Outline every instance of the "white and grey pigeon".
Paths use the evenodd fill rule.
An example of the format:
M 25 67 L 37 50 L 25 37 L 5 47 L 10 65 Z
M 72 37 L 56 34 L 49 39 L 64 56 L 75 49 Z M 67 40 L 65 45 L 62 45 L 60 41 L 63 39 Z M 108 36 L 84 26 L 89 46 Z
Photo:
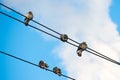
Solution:
M 33 19 L 33 15 L 31 11 L 29 11 L 25 16 L 24 23 L 26 26 L 30 23 L 28 22 Z

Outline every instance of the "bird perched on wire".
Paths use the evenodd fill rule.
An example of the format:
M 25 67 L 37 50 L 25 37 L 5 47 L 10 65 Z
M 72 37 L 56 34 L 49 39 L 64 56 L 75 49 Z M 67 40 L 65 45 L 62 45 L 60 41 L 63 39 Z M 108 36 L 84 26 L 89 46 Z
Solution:
M 83 43 L 79 44 L 79 46 L 76 52 L 77 52 L 78 56 L 82 56 L 82 52 L 87 49 L 87 45 L 86 42 L 81 42 Z
M 65 34 L 61 34 L 60 39 L 61 41 L 66 42 L 67 42 L 68 38 L 69 37 Z
M 61 69 L 57 67 L 54 67 L 53 70 L 54 73 L 60 76 L 63 75 L 61 73 Z
M 26 26 L 28 25 L 29 21 L 33 19 L 33 14 L 30 10 L 25 16 L 24 23 Z
M 47 64 L 43 61 L 41 60 L 39 63 L 39 67 L 45 69 L 47 69 L 49 67 L 48 64 Z

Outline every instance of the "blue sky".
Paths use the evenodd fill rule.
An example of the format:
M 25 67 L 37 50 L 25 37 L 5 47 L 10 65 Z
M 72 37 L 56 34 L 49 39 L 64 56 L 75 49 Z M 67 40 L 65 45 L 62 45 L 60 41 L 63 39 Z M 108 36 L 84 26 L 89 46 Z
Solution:
M 104 54 L 112 58 L 120 61 L 120 52 L 119 48 L 120 42 L 120 35 L 119 37 L 120 29 L 120 10 L 119 12 L 120 4 L 119 6 L 120 2 L 119 0 L 97 0 L 99 1 L 91 0 L 90 1 L 84 0 L 86 1 L 80 0 L 61 1 L 47 0 L 44 1 L 40 0 L 39 2 L 31 0 L 28 5 L 27 1 L 21 0 L 16 1 L 12 0 L 11 1 L 7 0 L 1 0 L 0 3 L 1 2 L 10 7 L 24 14 L 29 10 L 33 11 L 34 15 L 34 19 L 44 24 L 61 33 L 67 33 L 68 35 L 76 40 L 81 41 L 86 41 L 89 43 L 90 47 L 92 47 L 103 53 L 107 53 L 109 54 Z M 119 67 L 119 66 L 113 64 L 86 52 L 83 56 L 83 58 L 79 58 L 75 53 L 76 48 L 75 48 L 56 39 L 50 36 L 48 36 L 41 32 L 39 32 L 16 21 L 5 16 L 1 14 L 0 15 L 0 50 L 11 54 L 32 62 L 38 64 L 40 60 L 44 60 L 50 66 L 49 69 L 51 69 L 56 66 L 60 67 L 62 70 L 63 74 L 70 76 L 77 79 L 78 80 L 109 80 L 119 80 L 120 76 L 118 73 L 120 72 Z M 64 77 L 60 77 L 50 72 L 43 70 L 31 65 L 9 57 L 2 54 L 0 54 L 0 80 L 42 80 L 52 80 L 50 79 L 57 80 L 69 80 L 65 78 Z M 4 12 L 22 20 L 24 20 L 24 18 L 18 15 L 13 12 L 6 9 L 0 6 L 0 11 Z M 44 29 L 42 27 L 30 22 L 33 25 L 42 29 Z M 111 54 L 108 53 L 110 52 Z M 106 67 L 107 69 L 104 68 Z M 85 70 L 87 69 L 88 71 Z
M 119 24 L 120 20 L 119 17 L 120 19 L 119 12 L 120 14 L 119 7 L 120 9 L 119 2 L 120 4 L 119 0 L 113 0 L 112 3 L 111 7 L 110 8 L 110 14 L 112 19 L 118 26 L 118 31 L 120 31 L 120 22 Z

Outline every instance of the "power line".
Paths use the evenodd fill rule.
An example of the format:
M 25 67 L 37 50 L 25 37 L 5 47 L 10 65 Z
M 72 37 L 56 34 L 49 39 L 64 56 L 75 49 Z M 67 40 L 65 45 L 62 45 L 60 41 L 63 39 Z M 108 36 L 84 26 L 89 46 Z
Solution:
M 36 64 L 29 61 L 23 59 L 10 54 L 2 51 L 0 51 L 0 53 L 4 54 L 5 55 L 16 59 L 21 61 L 32 65 L 40 68 L 39 65 Z M 61 74 L 61 76 L 74 80 L 75 80 L 75 79 L 65 75 Z M 51 70 L 46 68 L 45 70 L 49 71 L 50 72 L 54 72 Z M 43 69 L 42 67 L 41 69 Z
M 111 62 L 116 64 L 119 65 L 120 65 L 120 63 L 108 57 L 103 55 L 104 56 L 94 53 L 96 52 L 94 52 L 87 50 L 86 51 L 88 52 L 95 55 L 104 59 Z
M 109 61 L 114 63 L 120 65 L 120 63 L 102 54 L 90 48 L 88 48 L 86 49 L 90 49 L 88 50 L 86 50 L 86 51 L 95 55 Z M 33 26 L 29 24 L 29 26 L 33 28 L 43 32 L 58 39 L 60 39 L 60 38 L 53 35 L 47 32 Z M 2 12 L 0 12 L 0 13 L 9 17 L 20 22 L 24 24 L 24 22 L 20 20 L 9 15 Z M 76 47 L 78 47 L 78 46 L 72 43 L 68 42 L 67 43 Z M 93 51 L 95 52 L 90 52 L 92 51 Z M 90 51 L 89 50 L 92 50 Z M 97 53 L 97 54 L 96 55 L 96 53 Z
M 102 54 L 88 47 L 88 49 L 96 53 L 100 56 L 107 60 L 117 64 L 120 65 L 120 62 L 118 62 Z
M 120 63 L 102 54 L 88 47 L 87 46 L 88 51 L 87 49 L 86 51 L 95 55 L 102 58 L 114 63 L 120 65 Z M 40 29 L 33 26 L 29 24 L 29 26 L 33 28 L 43 32 L 58 39 L 61 39 L 59 37 L 55 36 L 54 35 Z M 34 22 L 52 31 L 60 35 L 61 35 L 61 34 L 54 30 L 38 22 L 34 20 L 31 20 Z M 17 11 L 10 8 L 9 7 L 4 5 L 5 4 L 0 3 L 1 5 L 17 13 L 18 14 L 22 15 L 20 16 L 26 17 L 24 15 L 18 12 Z M 18 21 L 24 23 L 24 22 L 17 19 L 6 14 L 2 12 L 2 14 L 3 14 Z M 66 41 L 67 43 L 76 47 L 78 47 L 78 46 L 70 42 Z M 70 40 L 78 44 L 80 44 L 80 43 L 70 38 L 67 38 Z M 89 50 L 90 50 L 90 51 L 89 52 Z
M 43 30 L 36 27 L 29 24 L 28 25 L 28 26 L 37 30 L 49 35 L 55 38 L 60 39 L 60 38 L 49 33 Z M 1 12 L 0 13 L 2 14 L 15 20 L 24 24 L 24 22 L 20 20 L 9 15 L 5 13 Z
M 36 27 L 32 25 L 28 24 L 28 26 L 42 32 L 51 36 L 55 38 L 60 40 L 60 38 L 54 35 L 43 30 Z M 2 14 L 15 20 L 19 22 L 24 24 L 24 22 L 18 19 L 7 14 L 3 12 L 0 12 Z M 67 41 L 67 43 L 76 47 L 79 47 L 77 45 L 73 44 L 72 43 Z
M 31 21 L 32 21 L 41 26 L 55 33 L 59 35 L 63 35 L 62 34 L 48 27 L 44 25 L 39 22 L 36 21 L 32 19 Z M 15 10 L 1 3 L 0 4 L 1 5 L 4 7 L 5 7 L 10 10 L 24 17 L 26 17 L 26 16 Z M 74 42 L 80 44 L 74 40 L 70 38 L 67 38 L 70 40 Z M 67 42 L 74 46 L 77 46 L 73 44 L 71 44 L 73 43 Z
M 11 57 L 19 60 L 32 65 L 35 66 L 40 67 L 38 65 L 28 61 L 18 57 L 12 55 L 4 52 L 2 51 L 0 51 L 0 53 L 4 54 Z
M 31 25 L 27 25 L 33 28 L 43 32 L 47 34 L 56 38 L 59 39 L 59 38 L 49 33 L 42 30 Z M 2 12 L 0 12 L 0 13 L 9 17 L 22 23 L 24 23 L 24 22 L 20 20 L 9 15 Z M 70 79 L 74 80 L 76 80 L 68 76 L 62 74 L 62 76 L 63 76 Z M 68 43 L 74 46 L 77 46 L 69 42 Z M 47 70 L 50 71 L 52 70 Z
M 40 25 L 45 28 L 49 30 L 54 32 L 55 33 L 59 35 L 62 35 L 60 33 L 44 25 L 34 20 L 30 20 L 38 24 L 39 25 Z M 24 17 L 26 17 L 26 16 L 13 9 L 1 3 L 0 4 L 1 5 L 14 12 Z

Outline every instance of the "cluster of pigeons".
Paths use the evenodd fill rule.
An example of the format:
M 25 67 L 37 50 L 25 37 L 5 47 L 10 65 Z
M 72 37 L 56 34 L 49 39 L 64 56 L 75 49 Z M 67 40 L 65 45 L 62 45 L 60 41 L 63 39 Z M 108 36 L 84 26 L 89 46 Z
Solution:
M 30 10 L 25 16 L 24 23 L 27 27 L 29 23 L 29 21 L 33 19 L 33 14 Z M 39 67 L 45 69 L 47 69 L 49 67 L 48 64 L 47 64 L 43 61 L 41 60 L 39 63 Z M 53 70 L 54 73 L 59 75 L 60 77 L 61 75 L 61 69 L 57 67 L 54 67 Z M 65 39 L 63 41 L 67 39 L 65 37 L 67 36 L 63 37 Z
M 84 42 L 80 44 L 77 50 L 78 57 L 79 56 L 81 56 L 83 51 L 87 48 L 87 44 Z M 30 10 L 25 16 L 24 23 L 27 27 L 29 23 L 29 21 L 33 19 L 33 14 Z M 39 63 L 39 67 L 45 69 L 47 69 L 49 67 L 48 64 L 47 64 L 43 61 L 41 60 Z M 54 67 L 52 71 L 56 74 L 60 76 L 61 76 L 61 69 L 57 67 Z M 66 42 L 67 42 L 68 38 L 69 37 L 65 34 L 61 34 L 60 39 L 61 41 Z
M 41 60 L 39 63 L 39 67 L 45 69 L 47 69 L 49 67 L 48 64 Z M 60 76 L 61 76 L 61 69 L 57 67 L 54 67 L 53 70 L 54 73 Z
M 82 56 L 82 53 L 85 49 L 86 51 L 87 45 L 84 41 L 83 43 L 81 43 L 78 47 L 77 52 L 78 56 Z M 24 23 L 27 27 L 29 23 L 29 21 L 33 19 L 33 14 L 30 10 L 25 16 Z M 47 64 L 43 61 L 41 60 L 39 63 L 39 67 L 45 69 L 47 69 L 49 67 L 48 64 Z M 54 67 L 53 70 L 54 73 L 60 76 L 61 76 L 61 69 L 57 67 Z M 68 38 L 69 37 L 65 34 L 61 34 L 60 39 L 61 41 L 66 42 L 67 42 Z
M 78 55 L 78 56 L 82 56 L 82 52 L 87 49 L 87 45 L 86 42 L 82 42 L 81 45 L 80 43 L 76 52 Z M 29 21 L 33 19 L 33 14 L 30 10 L 25 16 L 24 23 L 27 27 L 29 23 Z M 60 39 L 61 41 L 66 42 L 67 42 L 68 38 L 69 37 L 65 34 L 61 34 Z

